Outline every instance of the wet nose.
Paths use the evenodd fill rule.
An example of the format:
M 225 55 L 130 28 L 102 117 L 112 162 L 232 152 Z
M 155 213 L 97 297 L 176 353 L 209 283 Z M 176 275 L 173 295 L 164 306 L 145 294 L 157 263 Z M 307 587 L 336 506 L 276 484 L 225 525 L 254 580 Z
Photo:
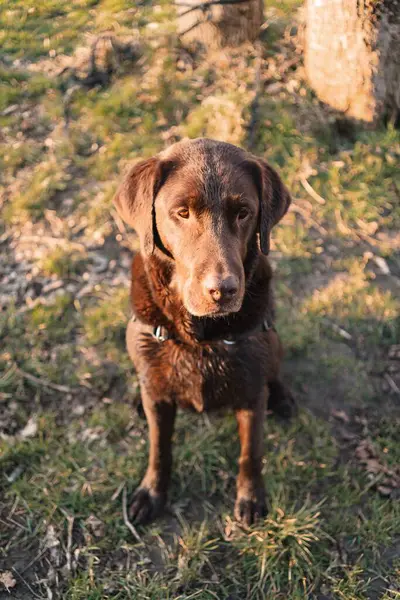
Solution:
M 214 301 L 220 303 L 232 299 L 238 291 L 239 284 L 238 280 L 234 275 L 230 275 L 224 278 L 214 275 L 208 275 L 204 281 L 204 288 L 206 295 L 210 295 Z

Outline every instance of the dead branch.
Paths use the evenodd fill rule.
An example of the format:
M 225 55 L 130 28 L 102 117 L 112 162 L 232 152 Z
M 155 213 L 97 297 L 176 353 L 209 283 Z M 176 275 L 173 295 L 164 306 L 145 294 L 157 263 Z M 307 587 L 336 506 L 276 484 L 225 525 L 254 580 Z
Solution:
M 307 180 L 303 176 L 300 180 L 300 181 L 304 188 L 311 197 L 317 202 L 322 205 L 326 204 L 326 200 L 319 195 L 312 187 Z
M 24 371 L 17 366 L 16 367 L 16 372 L 20 375 L 25 379 L 40 386 L 44 387 L 65 393 L 71 393 L 72 389 L 67 386 L 55 384 L 45 379 L 36 377 Z

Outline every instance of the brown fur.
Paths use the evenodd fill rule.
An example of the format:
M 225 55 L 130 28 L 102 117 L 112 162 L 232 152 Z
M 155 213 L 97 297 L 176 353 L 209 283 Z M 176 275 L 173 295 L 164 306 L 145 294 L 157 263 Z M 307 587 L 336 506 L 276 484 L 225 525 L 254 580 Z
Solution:
M 143 522 L 157 515 L 165 503 L 172 462 L 171 441 L 177 405 L 201 411 L 230 407 L 236 412 L 241 447 L 235 516 L 247 525 L 265 512 L 264 488 L 261 475 L 263 418 L 266 404 L 282 413 L 294 408 L 292 397 L 278 377 L 283 351 L 275 329 L 262 330 L 261 325 L 266 317 L 271 322 L 274 316 L 271 284 L 272 272 L 266 256 L 271 228 L 283 217 L 290 203 L 290 197 L 276 172 L 263 161 L 232 145 L 205 139 L 180 142 L 159 155 L 133 166 L 116 195 L 115 204 L 122 217 L 135 228 L 140 238 L 141 252 L 135 256 L 132 267 L 131 301 L 136 320 L 129 321 L 127 332 L 128 350 L 138 373 L 144 410 L 149 424 L 150 450 L 148 469 L 132 500 L 129 516 L 136 522 Z M 164 326 L 171 337 L 162 343 L 152 336 L 149 326 Z M 237 341 L 233 346 L 222 341 L 230 337 Z

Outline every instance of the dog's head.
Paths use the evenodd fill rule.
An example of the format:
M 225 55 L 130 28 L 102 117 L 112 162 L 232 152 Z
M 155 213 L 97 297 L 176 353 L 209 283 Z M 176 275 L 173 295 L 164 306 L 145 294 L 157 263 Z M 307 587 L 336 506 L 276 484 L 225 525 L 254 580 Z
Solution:
M 196 139 L 179 142 L 157 156 L 134 165 L 127 174 L 114 199 L 114 203 L 121 217 L 136 230 L 140 238 L 141 252 L 145 257 L 155 252 L 174 262 L 175 268 L 173 282 L 188 312 L 196 316 L 224 315 L 240 310 L 245 292 L 245 263 L 249 248 L 254 246 L 258 234 L 260 251 L 268 255 L 271 228 L 285 215 L 290 203 L 290 196 L 277 173 L 265 161 L 229 144 L 207 139 Z

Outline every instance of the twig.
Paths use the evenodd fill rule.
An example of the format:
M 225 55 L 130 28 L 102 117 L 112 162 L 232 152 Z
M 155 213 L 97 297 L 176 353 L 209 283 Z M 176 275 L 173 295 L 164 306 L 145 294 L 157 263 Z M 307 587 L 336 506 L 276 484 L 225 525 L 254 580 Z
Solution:
M 111 498 L 112 501 L 114 502 L 119 496 L 121 492 L 124 488 L 125 484 L 123 481 L 118 487 Z
M 6 521 L 0 518 L 0 523 L 2 523 L 6 526 L 11 528 L 11 524 L 10 526 L 7 521 L 9 522 L 16 526 L 23 531 L 30 531 L 29 528 L 25 527 L 16 521 L 9 517 L 8 516 Z
M 67 386 L 55 384 L 49 381 L 44 379 L 38 378 L 22 370 L 17 366 L 15 371 L 24 378 L 31 382 L 44 387 L 65 393 L 71 393 L 72 389 Z
M 43 597 L 35 593 L 35 592 L 32 588 L 20 573 L 13 567 L 11 567 L 13 572 L 17 575 L 17 576 L 26 586 L 36 599 L 37 598 L 41 600 L 44 600 Z
M 40 560 L 47 550 L 47 548 L 45 548 L 41 551 L 39 551 L 37 555 L 26 565 L 24 567 L 21 573 L 24 573 L 33 565 L 39 560 Z
M 184 31 L 180 33 L 179 32 L 179 37 L 182 37 L 197 27 L 205 22 L 204 20 L 198 20 L 192 25 Z
M 306 178 L 302 177 L 300 181 L 304 188 L 311 197 L 317 202 L 322 205 L 326 204 L 326 200 L 319 195 L 312 187 L 309 183 Z
M 303 217 L 306 222 L 308 221 L 320 234 L 324 236 L 328 234 L 327 230 L 314 220 L 307 212 L 307 211 L 297 205 L 293 204 L 292 205 L 290 209 L 290 210 L 299 214 Z
M 358 230 L 353 233 L 360 239 L 363 240 L 369 244 L 370 246 L 377 247 L 378 245 L 378 243 L 374 238 L 367 234 L 359 230 Z
M 400 394 L 400 389 L 392 378 L 388 373 L 385 373 L 384 377 L 387 382 L 394 393 L 399 394 Z
M 74 517 L 66 514 L 66 516 L 68 523 L 68 537 L 67 542 L 66 557 L 67 561 L 66 563 L 68 571 L 71 572 L 71 558 L 72 540 L 72 536 L 74 520 Z
M 341 336 L 343 338 L 347 340 L 351 340 L 352 338 L 352 336 L 345 330 L 341 327 L 334 323 L 332 323 L 331 326 L 334 332 Z
M 345 225 L 345 224 L 341 216 L 340 209 L 339 207 L 336 207 L 334 212 L 337 223 L 338 230 L 344 235 L 348 235 L 353 233 L 351 229 Z
M 124 523 L 138 542 L 143 543 L 142 539 L 139 535 L 136 529 L 130 521 L 129 522 L 127 511 L 127 494 L 126 487 L 123 488 L 122 503 L 123 517 Z

